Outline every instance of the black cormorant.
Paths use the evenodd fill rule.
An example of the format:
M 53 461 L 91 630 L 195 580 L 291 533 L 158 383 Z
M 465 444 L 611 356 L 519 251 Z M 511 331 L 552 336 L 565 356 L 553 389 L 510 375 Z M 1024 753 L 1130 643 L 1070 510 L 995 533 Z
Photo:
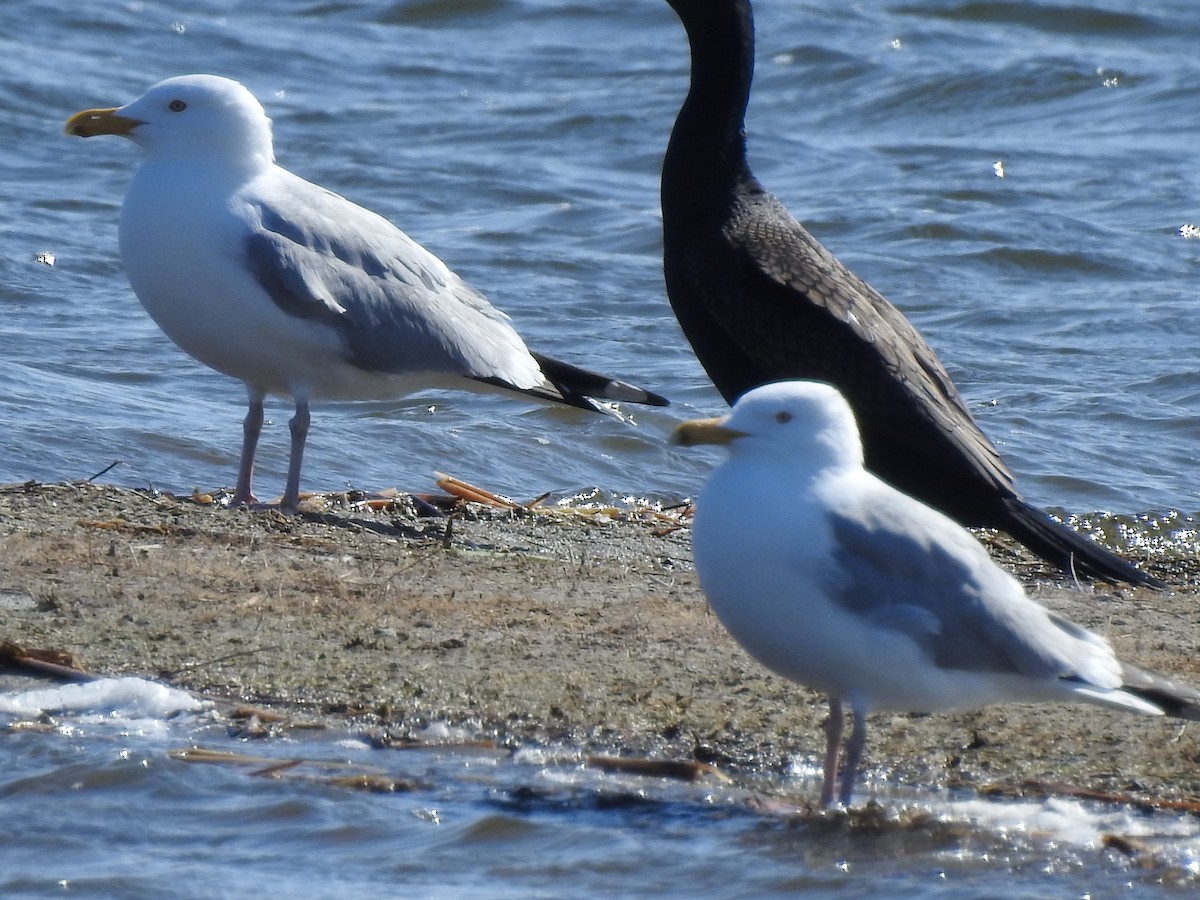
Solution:
M 749 0 L 668 0 L 683 22 L 691 45 L 691 86 L 677 118 L 664 159 L 661 188 L 665 280 L 670 303 L 685 334 L 718 390 L 730 404 L 751 388 L 774 380 L 807 379 L 831 383 L 847 397 L 858 420 L 868 468 L 901 490 L 937 508 L 965 525 L 999 528 L 1066 572 L 1108 580 L 1162 586 L 1156 579 L 1022 499 L 999 452 L 977 426 L 937 355 L 898 309 L 836 259 L 758 182 L 747 165 L 744 120 L 753 77 L 754 29 Z

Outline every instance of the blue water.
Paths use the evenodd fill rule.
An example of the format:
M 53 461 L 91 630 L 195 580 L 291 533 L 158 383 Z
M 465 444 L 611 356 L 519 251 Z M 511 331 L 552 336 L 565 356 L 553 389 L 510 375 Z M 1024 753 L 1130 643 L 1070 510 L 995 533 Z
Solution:
M 687 82 L 687 42 L 664 2 L 234 2 L 74 4 L 11 0 L 0 6 L 0 102 L 7 111 L 0 204 L 5 253 L 0 258 L 0 481 L 82 479 L 120 459 L 104 480 L 184 491 L 232 484 L 244 401 L 242 387 L 183 356 L 149 321 L 126 285 L 116 250 L 116 211 L 140 151 L 118 138 L 66 139 L 62 121 L 80 107 L 121 104 L 169 74 L 209 70 L 245 81 L 274 117 L 280 163 L 390 217 L 508 311 L 533 347 L 649 385 L 676 401 L 670 410 L 635 410 L 636 428 L 591 415 L 466 394 L 427 394 L 387 404 L 334 404 L 318 410 L 306 460 L 305 487 L 429 489 L 435 468 L 522 498 L 590 488 L 664 496 L 693 495 L 716 457 L 665 448 L 663 437 L 677 419 L 722 408 L 670 314 L 661 279 L 658 177 L 662 151 Z M 898 2 L 847 6 L 765 0 L 759 4 L 759 67 L 748 123 L 752 162 L 760 176 L 824 242 L 909 314 L 938 351 L 1033 501 L 1074 512 L 1199 511 L 1195 449 L 1200 440 L 1200 333 L 1193 314 L 1200 242 L 1179 230 L 1200 220 L 1194 124 L 1200 11 L 1191 0 L 1149 3 Z M 262 491 L 282 490 L 289 408 L 275 404 L 260 455 Z
M 90 702 L 68 686 L 46 701 L 54 709 L 51 729 L 30 732 L 28 723 L 46 719 L 20 711 L 22 694 L 0 695 L 0 721 L 27 723 L 5 737 L 0 793 L 10 831 L 0 845 L 0 895 L 11 897 L 161 898 L 346 897 L 518 898 L 537 897 L 943 897 L 1150 896 L 1168 884 L 1187 896 L 1200 877 L 1200 825 L 1186 817 L 1093 807 L 1073 801 L 1010 802 L 882 787 L 878 817 L 805 813 L 813 783 L 791 775 L 692 783 L 600 772 L 570 747 L 487 748 L 463 743 L 470 735 L 432 725 L 420 745 L 402 750 L 378 749 L 354 734 L 301 732 L 268 742 L 228 737 L 209 708 L 177 713 L 147 711 L 128 687 L 98 682 Z M 1100 847 L 1106 833 L 1131 837 L 1146 848 L 1139 865 Z M 223 762 L 191 762 L 197 750 L 237 755 Z M 370 791 L 346 786 L 353 776 L 367 776 L 385 789 Z
M 117 209 L 139 152 L 127 141 L 63 137 L 62 122 L 80 108 L 124 103 L 167 75 L 208 70 L 246 82 L 274 118 L 279 163 L 391 218 L 511 314 L 529 343 L 542 351 L 647 385 L 676 401 L 668 410 L 634 410 L 636 425 L 492 397 L 431 393 L 392 403 L 332 404 L 315 411 L 303 486 L 430 489 L 435 468 L 520 498 L 590 489 L 666 497 L 693 495 L 716 457 L 666 448 L 664 437 L 676 420 L 722 408 L 671 316 L 661 282 L 658 176 L 664 146 L 688 80 L 683 30 L 663 0 L 460 0 L 62 3 L 57 0 L 6 0 L 0 6 L 0 102 L 7 130 L 0 151 L 0 481 L 83 479 L 120 460 L 103 481 L 184 491 L 233 483 L 244 391 L 178 352 L 145 315 L 126 284 L 116 250 Z M 1200 330 L 1195 313 L 1199 252 L 1200 180 L 1196 164 L 1200 7 L 1192 0 L 1058 3 L 914 0 L 856 4 L 759 0 L 758 72 L 747 128 L 757 175 L 840 257 L 906 311 L 937 350 L 1033 502 L 1076 512 L 1200 511 L 1195 447 L 1200 446 Z M 7 857 L 75 860 L 77 864 L 20 868 L 27 892 L 105 896 L 241 896 L 273 881 L 316 897 L 386 892 L 408 882 L 430 896 L 696 895 L 704 886 L 726 895 L 993 895 L 1001 872 L 1005 896 L 1136 892 L 1145 882 L 1097 854 L 1000 843 L 1000 857 L 947 857 L 939 841 L 920 832 L 886 848 L 855 832 L 822 837 L 686 790 L 646 811 L 584 799 L 523 806 L 502 799 L 533 770 L 496 766 L 499 789 L 443 767 L 427 795 L 382 798 L 167 761 L 165 744 L 135 750 L 148 769 L 120 757 L 117 737 L 22 734 L 4 742 L 6 818 L 40 823 Z M 276 403 L 259 452 L 260 497 L 283 489 L 288 408 Z M 422 817 L 428 808 L 452 810 L 435 830 Z

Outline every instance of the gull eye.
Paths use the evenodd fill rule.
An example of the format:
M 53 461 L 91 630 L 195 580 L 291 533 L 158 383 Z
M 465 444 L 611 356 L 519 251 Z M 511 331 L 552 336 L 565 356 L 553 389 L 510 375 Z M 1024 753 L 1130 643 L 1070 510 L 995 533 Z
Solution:
M 187 103 L 179 99 L 173 99 L 168 105 L 168 109 L 173 112 L 183 112 L 187 107 Z
M 774 418 L 777 423 L 781 424 L 785 424 L 791 421 L 793 417 L 791 413 L 787 411 L 780 411 L 775 414 Z

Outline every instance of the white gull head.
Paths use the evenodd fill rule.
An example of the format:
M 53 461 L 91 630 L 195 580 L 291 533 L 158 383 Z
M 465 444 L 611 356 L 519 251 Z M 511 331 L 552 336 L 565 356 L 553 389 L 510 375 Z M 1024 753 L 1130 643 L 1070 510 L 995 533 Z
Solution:
M 207 166 L 217 162 L 261 170 L 269 167 L 274 160 L 271 121 L 254 95 L 243 85 L 231 79 L 212 75 L 199 74 L 173 77 L 157 83 L 138 99 L 119 108 L 90 110 L 73 117 L 68 130 L 81 136 L 105 133 L 128 137 L 155 159 L 203 161 Z

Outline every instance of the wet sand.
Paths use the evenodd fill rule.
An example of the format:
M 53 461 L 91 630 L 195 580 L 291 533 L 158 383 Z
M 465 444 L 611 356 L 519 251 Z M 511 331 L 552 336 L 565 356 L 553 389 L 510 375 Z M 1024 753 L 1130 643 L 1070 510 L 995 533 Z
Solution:
M 686 516 L 649 510 L 567 511 L 502 510 L 471 504 L 447 516 L 422 516 L 409 498 L 372 506 L 343 496 L 314 502 L 315 511 L 292 517 L 105 485 L 0 485 L 0 638 L 26 647 L 65 649 L 90 673 L 152 677 L 214 698 L 246 730 L 344 726 L 386 740 L 400 740 L 440 721 L 503 744 L 556 743 L 598 752 L 703 760 L 734 774 L 783 772 L 797 755 L 818 762 L 826 707 L 820 696 L 773 676 L 744 654 L 708 611 L 692 569 Z M 960 785 L 1017 790 L 1030 779 L 1153 799 L 1200 798 L 1200 727 L 1084 706 L 1017 705 L 958 715 L 875 715 L 871 721 L 867 758 L 869 776 L 928 788 Z M 1109 638 L 1123 657 L 1200 684 L 1200 619 L 1196 586 L 1200 561 L 1179 560 L 1154 572 L 1171 581 L 1174 591 L 1069 586 L 1008 543 L 985 535 L 996 557 L 1025 581 L 1041 602 Z M 239 703 L 280 716 L 244 718 Z

